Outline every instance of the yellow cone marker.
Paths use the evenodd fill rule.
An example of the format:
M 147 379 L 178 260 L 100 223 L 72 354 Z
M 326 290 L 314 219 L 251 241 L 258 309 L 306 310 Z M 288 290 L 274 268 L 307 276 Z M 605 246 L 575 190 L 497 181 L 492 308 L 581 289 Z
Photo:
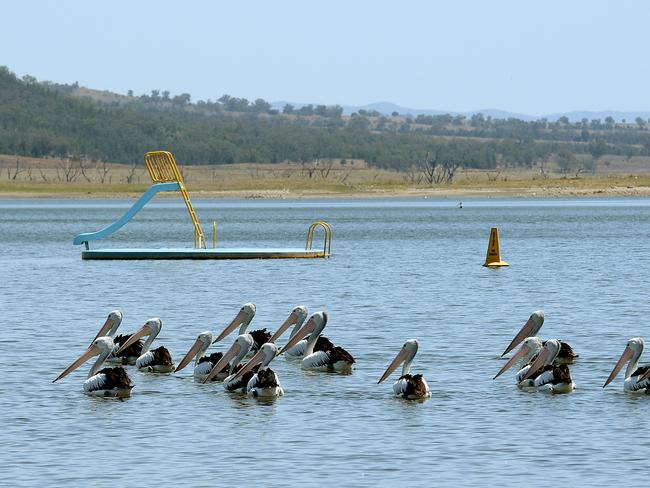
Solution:
M 508 263 L 504 261 L 501 261 L 500 254 L 500 248 L 499 241 L 498 230 L 495 226 L 495 228 L 491 228 L 490 238 L 489 240 L 486 258 L 485 262 L 483 266 L 488 267 L 499 267 L 508 266 Z

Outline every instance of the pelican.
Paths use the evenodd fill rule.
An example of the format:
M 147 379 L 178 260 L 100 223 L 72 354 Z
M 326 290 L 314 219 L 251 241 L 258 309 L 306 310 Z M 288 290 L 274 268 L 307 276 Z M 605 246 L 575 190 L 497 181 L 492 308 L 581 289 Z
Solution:
M 206 377 L 203 383 L 208 382 L 220 372 L 228 365 L 230 366 L 230 375 L 224 379 L 223 386 L 226 391 L 234 392 L 239 391 L 245 393 L 247 384 L 254 372 L 250 370 L 246 375 L 236 378 L 236 374 L 239 370 L 240 363 L 249 352 L 254 344 L 254 340 L 251 334 L 240 334 L 230 348 L 215 365 Z
M 575 384 L 572 379 L 568 365 L 565 363 L 559 364 L 553 364 L 560 352 L 561 348 L 561 342 L 556 339 L 550 339 L 545 342 L 544 346 L 522 379 L 523 382 L 534 377 L 534 387 L 538 388 L 545 385 L 550 385 L 550 391 L 553 393 L 568 393 L 575 389 Z
M 266 398 L 270 398 L 282 396 L 284 392 L 279 382 L 277 375 L 269 366 L 270 362 L 275 358 L 278 352 L 277 346 L 272 343 L 266 343 L 260 349 L 235 375 L 233 381 L 245 376 L 255 368 L 257 367 L 257 371 L 250 379 L 247 384 L 246 391 L 250 396 Z
M 146 321 L 144 325 L 128 339 L 128 341 L 119 349 L 118 354 L 125 350 L 143 336 L 147 335 L 148 337 L 144 343 L 142 349 L 142 354 L 137 358 L 135 366 L 142 371 L 160 373 L 169 373 L 174 371 L 174 366 L 170 352 L 163 346 L 157 348 L 149 351 L 150 346 L 160 332 L 162 327 L 162 320 L 159 318 L 153 318 Z
M 502 354 L 502 357 L 512 350 L 527 337 L 537 336 L 544 322 L 544 310 L 539 310 L 532 313 L 528 320 L 516 335 Z M 571 346 L 566 342 L 560 341 L 561 347 L 556 363 L 562 363 L 571 364 L 578 356 L 573 350 Z
M 118 350 L 126 343 L 131 336 L 130 334 L 115 336 L 117 330 L 121 324 L 124 316 L 120 310 L 114 310 L 109 313 L 105 322 L 93 340 L 103 336 L 107 336 L 113 339 L 115 346 L 112 352 L 106 360 L 106 362 L 118 363 L 131 365 L 135 364 L 136 360 L 142 353 L 142 348 L 143 342 L 140 340 L 133 343 L 129 348 L 125 349 L 122 353 L 118 354 Z
M 418 351 L 419 343 L 416 339 L 410 339 L 405 342 L 400 351 L 379 380 L 378 384 L 382 383 L 399 365 L 403 363 L 401 375 L 393 385 L 393 390 L 396 396 L 409 400 L 429 398 L 431 395 L 429 387 L 422 374 L 411 375 L 410 370 L 411 364 Z
M 200 334 L 193 345 L 178 365 L 175 371 L 178 372 L 184 368 L 196 357 L 194 370 L 193 372 L 194 380 L 203 382 L 211 370 L 223 356 L 223 352 L 215 352 L 209 355 L 205 355 L 206 351 L 212 343 L 213 339 L 213 335 L 211 331 L 205 331 Z M 213 378 L 214 381 L 222 381 L 228 374 L 228 366 Z
M 640 357 L 644 349 L 644 339 L 639 337 L 629 339 L 623 353 L 603 386 L 604 389 L 618 374 L 624 365 L 629 361 L 625 374 L 624 387 L 625 392 L 635 392 L 645 393 L 650 392 L 650 364 L 639 367 L 638 365 Z
M 512 356 L 509 360 L 493 378 L 494 380 L 509 369 L 521 359 L 524 366 L 520 369 L 516 375 L 517 384 L 522 387 L 527 386 L 534 386 L 534 380 L 526 380 L 524 383 L 523 378 L 529 370 L 532 364 L 532 362 L 543 348 L 543 342 L 537 337 L 527 337 L 516 354 Z
M 213 342 L 214 343 L 219 342 L 233 331 L 240 325 L 239 335 L 246 334 L 247 329 L 254 317 L 256 312 L 256 306 L 252 303 L 246 303 L 241 307 L 240 311 L 232 321 L 219 335 Z M 265 328 L 252 331 L 248 333 L 254 338 L 254 345 L 252 351 L 256 351 L 271 338 L 271 334 Z
M 133 385 L 125 370 L 121 367 L 111 367 L 100 369 L 106 359 L 112 352 L 115 346 L 112 337 L 104 336 L 95 339 L 87 351 L 66 368 L 53 382 L 53 383 L 66 376 L 94 356 L 99 356 L 90 369 L 87 378 L 82 385 L 86 394 L 105 397 L 128 397 L 130 396 Z
M 287 343 L 281 350 L 279 354 L 281 354 L 295 345 L 304 337 L 309 334 L 301 365 L 302 369 L 320 371 L 331 371 L 347 373 L 352 371 L 355 360 L 345 349 L 337 346 L 333 346 L 321 351 L 313 352 L 318 338 L 327 323 L 328 317 L 327 313 L 323 311 L 314 313 L 301 328 Z
M 268 342 L 274 343 L 284 332 L 290 325 L 295 325 L 290 335 L 290 340 L 299 331 L 308 315 L 307 307 L 303 305 L 295 307 L 287 319 L 274 334 Z M 285 351 L 285 358 L 288 360 L 300 360 L 304 357 L 304 353 L 307 343 L 308 334 L 292 347 Z M 319 336 L 314 347 L 314 351 L 325 351 L 334 348 L 333 344 L 330 340 L 323 336 Z

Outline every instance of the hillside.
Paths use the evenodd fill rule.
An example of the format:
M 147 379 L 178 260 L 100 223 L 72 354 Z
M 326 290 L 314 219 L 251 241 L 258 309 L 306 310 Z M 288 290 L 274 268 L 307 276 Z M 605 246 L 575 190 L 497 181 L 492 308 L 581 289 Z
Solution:
M 344 116 L 342 106 L 307 106 L 298 108 L 287 105 L 280 111 L 264 100 L 250 101 L 225 95 L 215 102 L 209 100 L 192 103 L 190 94 L 171 95 L 167 92 L 152 91 L 151 95 L 122 95 L 71 85 L 40 83 L 29 75 L 19 79 L 6 68 L 0 68 L 0 153 L 30 157 L 54 157 L 128 164 L 141 162 L 143 152 L 163 148 L 173 151 L 184 164 L 280 163 L 285 162 L 303 163 L 321 160 L 361 160 L 370 166 L 407 172 L 415 167 L 436 170 L 461 167 L 482 169 L 539 167 L 541 172 L 552 168 L 567 174 L 591 171 L 609 157 L 643 160 L 650 154 L 650 135 L 648 122 L 640 117 L 633 123 L 620 124 L 611 119 L 582 120 L 574 124 L 565 117 L 555 121 L 526 121 L 518 119 L 496 119 L 479 113 L 469 117 L 454 115 L 383 116 L 378 111 L 361 109 L 350 116 Z

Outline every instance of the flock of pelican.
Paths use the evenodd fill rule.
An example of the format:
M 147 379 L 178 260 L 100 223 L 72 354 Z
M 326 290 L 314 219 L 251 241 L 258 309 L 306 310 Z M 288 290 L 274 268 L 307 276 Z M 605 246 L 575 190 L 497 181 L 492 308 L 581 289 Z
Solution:
M 575 389 L 575 384 L 572 379 L 569 367 L 578 357 L 569 344 L 557 339 L 543 341 L 536 337 L 544 322 L 544 312 L 540 310 L 533 313 L 505 350 L 502 357 L 521 343 L 521 347 L 508 361 L 495 376 L 494 380 L 518 362 L 522 362 L 522 366 L 514 377 L 519 388 L 528 389 L 548 388 L 552 393 L 569 393 Z M 625 364 L 627 364 L 623 386 L 625 392 L 650 393 L 650 365 L 639 366 L 639 360 L 644 348 L 644 340 L 638 337 L 629 339 L 625 349 L 604 384 L 603 388 L 613 381 Z
M 134 384 L 122 365 L 135 365 L 139 371 L 151 373 L 169 373 L 181 371 L 194 360 L 193 379 L 200 382 L 222 381 L 225 391 L 246 393 L 256 397 L 276 397 L 284 394 L 277 374 L 270 368 L 270 364 L 277 355 L 285 354 L 288 359 L 300 361 L 302 369 L 343 373 L 351 373 L 355 360 L 351 354 L 321 335 L 329 319 L 326 312 L 320 311 L 309 316 L 306 306 L 297 306 L 273 335 L 265 329 L 247 330 L 256 313 L 256 306 L 247 302 L 227 327 L 215 337 L 211 331 L 202 332 L 176 367 L 173 362 L 170 352 L 164 345 L 151 350 L 151 345 L 162 329 L 162 320 L 158 318 L 148 319 L 140 329 L 129 335 L 115 336 L 123 318 L 121 311 L 112 311 L 87 350 L 67 367 L 53 382 L 63 378 L 93 357 L 97 356 L 83 385 L 85 393 L 106 397 L 129 397 Z M 207 353 L 211 345 L 221 341 L 231 334 L 239 326 L 238 334 L 228 351 Z M 280 350 L 275 343 L 293 325 L 293 329 L 287 343 Z M 102 367 L 104 363 L 114 363 L 118 366 Z
M 115 335 L 124 317 L 119 310 L 111 312 L 88 349 L 65 369 L 53 382 L 63 378 L 93 357 L 97 356 L 83 385 L 86 394 L 108 397 L 129 397 L 134 384 L 122 365 L 135 365 L 139 371 L 151 373 L 164 373 L 179 372 L 194 360 L 193 379 L 202 383 L 221 381 L 226 391 L 244 393 L 257 397 L 277 397 L 284 394 L 278 376 L 269 366 L 277 356 L 284 354 L 287 360 L 300 361 L 301 368 L 306 370 L 351 373 L 355 360 L 348 352 L 321 335 L 327 323 L 328 314 L 321 310 L 308 317 L 307 306 L 297 306 L 273 335 L 265 329 L 247 330 L 257 311 L 254 303 L 246 303 L 227 327 L 216 338 L 210 330 L 202 332 L 176 367 L 169 351 L 163 346 L 149 349 L 162 329 L 162 319 L 156 318 L 148 319 L 140 329 L 129 335 Z M 568 393 L 576 389 L 569 367 L 578 357 L 569 344 L 558 339 L 540 340 L 538 334 L 544 322 L 544 311 L 534 311 L 502 354 L 502 358 L 521 344 L 517 351 L 495 375 L 494 380 L 519 362 L 521 366 L 515 376 L 517 386 L 523 389 L 546 389 L 553 393 Z M 378 381 L 382 383 L 402 364 L 401 374 L 393 386 L 395 396 L 410 400 L 426 399 L 432 395 L 423 374 L 410 375 L 410 368 L 420 345 L 415 338 L 406 341 Z M 630 339 L 623 353 L 603 386 L 607 386 L 627 363 L 623 391 L 630 392 L 650 392 L 650 365 L 639 367 L 639 360 L 644 348 L 644 341 L 641 337 Z M 220 342 L 238 328 L 238 335 L 226 352 L 207 352 L 211 345 Z M 285 345 L 279 349 L 275 342 L 293 325 L 290 337 Z M 102 368 L 105 362 L 119 365 Z

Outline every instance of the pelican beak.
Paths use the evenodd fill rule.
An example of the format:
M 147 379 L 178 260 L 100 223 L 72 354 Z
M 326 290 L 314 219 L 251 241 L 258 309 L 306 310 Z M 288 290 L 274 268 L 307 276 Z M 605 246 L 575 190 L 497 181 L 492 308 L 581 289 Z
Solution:
M 248 361 L 244 367 L 239 370 L 233 379 L 233 381 L 243 376 L 248 372 L 252 370 L 257 365 L 261 364 L 264 359 L 265 354 L 261 349 Z
M 627 345 L 623 353 L 616 364 L 603 386 L 603 388 L 607 386 L 617 375 L 620 371 L 624 365 L 626 363 L 630 360 L 633 354 L 633 349 L 628 346 Z
M 194 344 L 183 358 L 179 364 L 176 369 L 176 373 L 184 368 L 185 368 L 198 353 L 204 344 L 200 338 L 197 338 Z
M 98 346 L 93 344 L 89 347 L 87 351 L 85 352 L 77 359 L 64 370 L 57 378 L 52 381 L 53 383 L 66 376 L 88 360 L 92 357 L 99 355 L 101 351 Z
M 518 361 L 525 356 L 530 352 L 530 348 L 528 345 L 524 344 L 515 355 L 510 358 L 509 360 L 499 371 L 493 378 L 493 380 L 497 378 L 513 366 Z
M 298 314 L 292 312 L 282 325 L 281 325 L 268 341 L 268 342 L 273 343 L 284 334 L 285 331 L 291 326 L 296 324 L 298 320 Z
M 315 329 L 316 323 L 312 316 L 294 335 L 277 354 L 279 355 L 297 344 L 301 340 L 306 336 L 310 334 Z
M 91 346 L 98 337 L 100 337 L 105 336 L 110 330 L 114 324 L 113 319 L 109 316 L 104 323 L 95 337 L 91 342 Z
M 121 353 L 137 341 L 142 337 L 146 335 L 149 335 L 153 333 L 152 329 L 148 325 L 144 325 L 141 329 L 134 333 L 118 351 L 117 354 Z
M 388 367 L 380 379 L 379 378 L 378 384 L 382 383 L 405 359 L 407 354 L 407 350 L 404 346 L 402 349 Z
M 241 346 L 235 342 L 230 348 L 222 357 L 212 369 L 206 377 L 203 383 L 205 383 L 209 381 L 220 372 L 224 369 L 227 364 L 241 351 Z
M 545 364 L 547 360 L 551 353 L 545 346 L 542 350 L 537 357 L 522 380 L 527 380 Z
M 533 320 L 530 317 L 529 319 L 513 339 L 506 349 L 501 355 L 502 357 L 511 351 L 520 343 L 526 338 L 532 336 L 532 332 L 535 325 Z
M 228 335 L 245 321 L 249 317 L 244 310 L 240 310 L 240 311 L 232 321 L 220 334 L 217 338 L 213 340 L 213 344 L 220 341 Z

